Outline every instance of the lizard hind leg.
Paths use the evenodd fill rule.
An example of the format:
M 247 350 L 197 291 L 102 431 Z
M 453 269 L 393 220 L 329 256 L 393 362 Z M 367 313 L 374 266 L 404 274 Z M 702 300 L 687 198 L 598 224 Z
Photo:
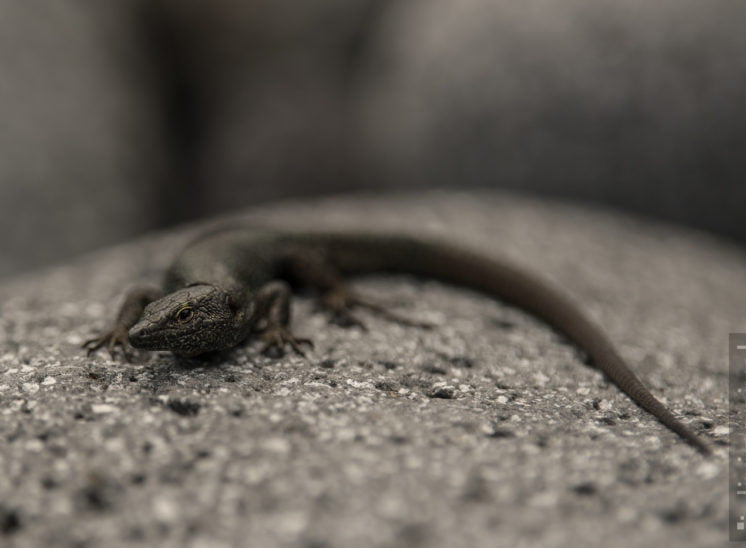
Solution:
M 321 295 L 319 301 L 322 308 L 330 314 L 330 322 L 343 327 L 358 327 L 365 330 L 366 326 L 360 318 L 354 313 L 354 309 L 366 309 L 382 318 L 401 325 L 425 328 L 432 328 L 431 324 L 415 321 L 391 312 L 387 306 L 375 302 L 360 295 L 352 289 L 326 254 L 321 249 L 295 249 L 288 257 L 287 264 L 290 277 L 301 285 L 317 290 Z
M 322 307 L 331 313 L 331 322 L 344 327 L 356 326 L 366 330 L 366 326 L 352 311 L 357 308 L 365 309 L 384 319 L 401 325 L 429 329 L 434 327 L 428 323 L 410 319 L 393 312 L 386 306 L 361 296 L 344 283 L 340 283 L 322 294 L 321 301 Z

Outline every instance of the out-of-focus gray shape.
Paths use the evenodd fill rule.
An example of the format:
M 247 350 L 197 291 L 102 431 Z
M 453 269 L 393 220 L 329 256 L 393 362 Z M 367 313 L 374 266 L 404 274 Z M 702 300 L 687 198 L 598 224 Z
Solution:
M 134 2 L 63 1 L 46 3 L 6 0 L 0 7 L 0 275 L 62 257 L 125 237 L 153 225 L 154 184 L 163 173 L 163 148 L 160 119 L 150 84 L 153 78 L 136 32 Z

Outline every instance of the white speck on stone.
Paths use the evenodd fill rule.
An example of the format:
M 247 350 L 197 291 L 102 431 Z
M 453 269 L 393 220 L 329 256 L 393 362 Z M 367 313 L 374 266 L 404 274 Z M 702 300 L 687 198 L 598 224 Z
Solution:
M 506 396 L 502 395 L 496 398 L 496 402 L 503 405 L 508 403 L 508 399 Z
M 617 518 L 619 522 L 624 523 L 631 523 L 639 518 L 638 512 L 634 508 L 626 506 L 628 507 L 622 507 L 617 513 Z
M 557 505 L 558 497 L 556 493 L 547 491 L 548 492 L 539 493 L 534 496 L 530 498 L 528 502 L 530 506 L 540 508 L 546 508 L 551 507 Z
M 68 515 L 72 514 L 73 510 L 73 503 L 70 497 L 50 497 L 48 509 L 49 515 Z
M 39 391 L 40 388 L 38 384 L 34 383 L 23 383 L 22 385 L 22 389 L 26 392 L 30 394 L 34 394 Z
M 534 383 L 539 386 L 544 386 L 551 380 L 548 376 L 541 372 L 537 372 L 532 376 Z
M 26 441 L 25 445 L 25 449 L 31 452 L 39 453 L 44 450 L 44 444 L 41 440 L 34 438 L 36 439 L 31 439 Z
M 112 438 L 105 441 L 105 446 L 107 450 L 113 453 L 122 453 L 127 450 L 124 440 L 121 438 Z
M 5 391 L 9 389 L 9 385 L 5 384 L 0 384 L 0 392 Z
M 652 448 L 660 448 L 662 445 L 661 438 L 658 436 L 653 436 L 647 436 L 645 437 L 647 445 Z M 634 435 L 633 433 L 629 432 L 630 435 Z M 638 427 L 642 427 L 642 425 L 638 425 Z
M 45 386 L 49 386 L 53 385 L 57 383 L 56 379 L 52 376 L 48 376 L 43 379 L 43 380 L 41 384 Z
M 279 514 L 276 518 L 276 526 L 279 533 L 289 538 L 294 538 L 301 534 L 308 525 L 308 520 L 305 514 L 299 511 L 292 511 Z
M 278 454 L 286 454 L 290 452 L 291 446 L 290 442 L 283 438 L 277 437 L 267 439 L 267 440 L 262 443 L 262 447 L 267 451 Z
M 729 435 L 730 431 L 730 427 L 723 425 L 719 426 L 718 426 L 713 429 L 713 434 L 717 436 L 725 436 Z
M 377 505 L 377 513 L 385 516 L 389 519 L 399 519 L 401 515 L 406 515 L 409 510 L 407 503 L 402 498 L 393 496 L 386 496 Z
M 277 396 L 284 397 L 285 397 L 289 396 L 292 392 L 289 388 L 285 387 L 282 387 L 275 392 Z
M 714 381 L 711 377 L 705 377 L 698 381 L 699 388 L 702 392 L 703 393 L 713 388 L 714 386 Z
M 92 404 L 91 407 L 92 411 L 97 414 L 105 414 L 113 412 L 117 410 L 115 406 L 108 404 Z
M 588 387 L 579 387 L 578 389 L 577 387 L 576 393 L 580 395 L 588 395 L 590 392 L 590 388 Z
M 343 472 L 347 480 L 354 484 L 358 484 L 362 482 L 366 476 L 366 471 L 358 465 L 353 463 L 349 463 L 343 467 Z
M 336 439 L 339 441 L 348 442 L 354 440 L 356 436 L 356 431 L 351 428 L 340 428 L 336 433 Z
M 21 372 L 28 373 L 26 372 L 30 372 L 34 370 L 34 368 L 28 365 L 23 365 L 21 368 Z
M 374 388 L 373 384 L 369 382 L 365 381 L 356 381 L 352 379 L 347 379 L 346 384 L 355 388 L 362 389 L 368 389 L 370 390 Z
M 613 405 L 611 401 L 604 399 L 598 403 L 598 406 L 599 410 L 606 411 L 613 409 Z
M 86 314 L 90 316 L 99 316 L 103 314 L 105 310 L 103 303 L 92 303 L 84 308 Z
M 405 395 L 409 393 L 409 389 L 403 387 L 399 389 L 397 393 L 401 395 Z
M 268 462 L 264 462 L 246 468 L 243 472 L 242 476 L 244 481 L 250 485 L 256 485 L 266 480 L 271 474 L 272 467 Z
M 165 496 L 158 496 L 153 503 L 153 512 L 158 519 L 165 522 L 175 521 L 180 516 L 178 505 L 174 503 L 171 499 Z
M 708 480 L 713 479 L 717 477 L 720 471 L 720 467 L 716 463 L 710 462 L 704 462 L 699 465 L 696 470 L 696 474 L 702 478 Z
M 71 345 L 78 346 L 82 344 L 83 340 L 79 335 L 72 334 L 67 337 L 66 336 L 65 342 Z

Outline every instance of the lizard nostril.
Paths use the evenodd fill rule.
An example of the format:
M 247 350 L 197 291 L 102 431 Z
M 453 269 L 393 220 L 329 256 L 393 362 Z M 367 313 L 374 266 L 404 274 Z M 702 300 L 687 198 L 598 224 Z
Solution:
M 143 322 L 138 322 L 129 330 L 128 337 L 130 342 L 133 346 L 137 346 L 139 342 L 141 342 L 145 338 L 147 325 Z

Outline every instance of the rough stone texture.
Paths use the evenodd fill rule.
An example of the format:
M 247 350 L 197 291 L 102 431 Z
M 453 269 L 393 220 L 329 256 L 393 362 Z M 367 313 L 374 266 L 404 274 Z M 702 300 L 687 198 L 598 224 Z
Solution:
M 294 324 L 299 334 L 313 337 L 317 346 L 307 359 L 289 355 L 279 360 L 260 356 L 252 343 L 210 362 L 180 362 L 167 353 L 138 354 L 132 363 L 81 354 L 78 345 L 112 319 L 122 288 L 140 280 L 154 280 L 195 226 L 113 248 L 0 287 L 0 544 L 15 546 L 111 546 L 142 544 L 165 546 L 544 546 L 723 545 L 727 539 L 727 334 L 744 326 L 746 259 L 743 253 L 698 233 L 557 203 L 537 202 L 502 194 L 433 193 L 389 197 L 347 197 L 270 206 L 248 216 L 280 224 L 382 227 L 444 236 L 496 254 L 505 254 L 562 285 L 604 326 L 653 392 L 715 445 L 716 455 L 706 460 L 638 408 L 583 361 L 580 352 L 533 317 L 469 291 L 405 277 L 370 277 L 355 283 L 361 292 L 396 306 L 399 312 L 437 324 L 432 331 L 403 327 L 366 315 L 369 332 L 330 326 L 307 297 L 296 301 Z

